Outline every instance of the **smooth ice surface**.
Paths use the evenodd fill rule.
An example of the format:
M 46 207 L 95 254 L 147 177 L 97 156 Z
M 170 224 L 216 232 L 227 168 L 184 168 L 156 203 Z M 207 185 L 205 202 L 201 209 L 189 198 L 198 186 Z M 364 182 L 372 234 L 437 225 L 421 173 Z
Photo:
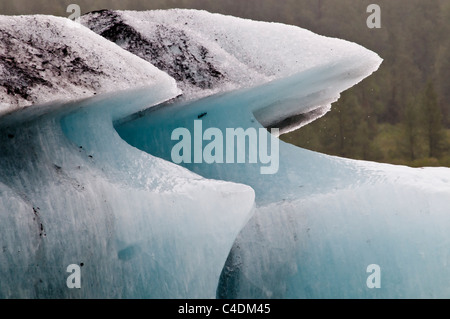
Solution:
M 137 150 L 120 139 L 113 127 L 113 120 L 172 97 L 171 86 L 160 83 L 146 89 L 76 102 L 66 105 L 50 105 L 45 108 L 33 107 L 0 119 L 0 228 L 2 235 L 0 257 L 0 298 L 214 298 L 220 273 L 236 236 L 252 214 L 254 202 L 254 192 L 250 187 L 227 182 L 207 180 L 185 169 Z M 81 265 L 82 289 L 70 289 L 66 287 L 67 267 L 71 264 Z
M 279 171 L 273 175 L 260 175 L 261 163 L 250 164 L 248 160 L 243 164 L 216 164 L 196 163 L 182 165 L 205 177 L 247 184 L 255 190 L 257 210 L 239 235 L 225 265 L 217 292 L 218 298 L 446 298 L 450 296 L 449 237 L 450 215 L 450 168 L 427 168 L 419 169 L 338 158 L 305 150 L 279 141 Z M 171 151 L 177 140 L 171 141 L 171 132 L 178 127 L 188 128 L 194 137 L 194 121 L 201 117 L 203 131 L 211 127 L 218 128 L 223 132 L 228 128 L 262 128 L 253 113 L 269 104 L 285 102 L 282 97 L 276 101 L 266 99 L 271 93 L 294 87 L 298 100 L 307 99 L 313 104 L 321 100 L 322 94 L 310 97 L 311 86 L 319 88 L 329 74 L 334 74 L 333 68 L 328 72 L 318 68 L 306 71 L 308 82 L 300 75 L 277 81 L 265 86 L 202 99 L 187 105 L 179 104 L 147 111 L 116 125 L 119 134 L 132 145 L 156 156 L 171 160 Z M 365 283 L 369 275 L 366 271 L 371 263 L 381 266 L 381 289 L 369 289 Z M 328 80 L 338 87 L 340 76 Z M 261 138 L 269 139 L 267 131 Z M 204 141 L 203 148 L 210 142 Z

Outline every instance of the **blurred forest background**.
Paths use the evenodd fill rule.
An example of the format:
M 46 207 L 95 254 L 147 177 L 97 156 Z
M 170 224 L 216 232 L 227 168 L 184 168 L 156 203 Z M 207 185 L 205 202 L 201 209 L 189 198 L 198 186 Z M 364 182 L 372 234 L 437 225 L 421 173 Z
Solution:
M 362 45 L 378 53 L 385 60 L 379 70 L 359 84 L 344 93 L 329 113 L 322 118 L 294 132 L 281 136 L 284 141 L 312 150 L 343 157 L 414 166 L 450 166 L 450 0 L 246 0 L 242 1 L 236 0 L 123 0 L 119 1 L 95 0 L 3 0 L 0 4 L 0 14 L 52 14 L 67 17 L 66 7 L 73 2 L 81 7 L 82 14 L 103 8 L 137 10 L 177 8 L 189 8 L 200 9 L 258 20 L 286 23 L 306 28 L 318 34 L 345 39 Z M 366 9 L 371 2 L 381 6 L 381 29 L 369 29 L 366 25 L 367 14 Z

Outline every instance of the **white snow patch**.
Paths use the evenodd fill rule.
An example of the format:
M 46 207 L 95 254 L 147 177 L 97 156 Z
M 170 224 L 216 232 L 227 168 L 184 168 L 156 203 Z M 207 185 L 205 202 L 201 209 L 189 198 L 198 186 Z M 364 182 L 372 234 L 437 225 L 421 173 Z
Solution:
M 0 92 L 0 112 L 6 112 L 12 109 L 34 104 L 60 100 L 73 100 L 92 96 L 98 93 L 115 92 L 121 90 L 150 86 L 157 82 L 165 84 L 168 99 L 176 96 L 181 93 L 172 78 L 149 63 L 126 51 L 83 26 L 66 18 L 42 15 L 31 16 L 0 16 L 0 29 L 3 33 L 0 48 L 0 55 L 7 58 L 15 64 L 12 68 L 13 76 L 5 71 L 5 59 L 0 63 L 1 69 L 2 82 L 9 81 L 13 87 L 21 86 L 24 78 L 23 73 L 42 79 L 37 81 L 29 80 L 23 88 L 26 93 L 26 97 L 16 93 L 5 94 L 5 87 Z

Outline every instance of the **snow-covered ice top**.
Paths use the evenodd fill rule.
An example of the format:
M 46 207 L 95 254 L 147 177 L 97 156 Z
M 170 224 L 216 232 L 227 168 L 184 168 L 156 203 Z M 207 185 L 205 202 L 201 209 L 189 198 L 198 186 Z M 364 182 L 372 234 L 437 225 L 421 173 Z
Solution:
M 0 31 L 2 35 L 0 42 L 0 113 L 18 107 L 58 100 L 72 100 L 91 96 L 95 94 L 166 83 L 168 100 L 182 93 L 183 98 L 188 100 L 239 89 L 244 89 L 288 79 L 290 83 L 285 82 L 263 89 L 267 105 L 257 102 L 258 108 L 253 110 L 258 120 L 266 127 L 278 127 L 282 133 L 295 129 L 325 114 L 342 91 L 354 85 L 377 69 L 382 60 L 378 55 L 357 44 L 343 40 L 321 36 L 301 28 L 282 24 L 255 21 L 201 11 L 176 9 L 149 11 L 116 11 L 104 10 L 90 13 L 80 18 L 81 25 L 68 19 L 42 15 L 30 16 L 0 16 Z M 284 87 L 286 91 L 280 92 L 278 87 Z M 303 95 L 298 95 L 300 87 Z M 278 103 L 270 103 L 271 98 Z
M 157 82 L 166 84 L 166 89 L 173 97 L 180 93 L 174 80 L 165 73 L 160 71 L 151 64 L 124 50 L 94 33 L 87 28 L 66 18 L 42 15 L 31 16 L 0 16 L 0 113 L 16 108 L 38 103 L 42 103 L 58 100 L 68 100 L 84 98 L 96 94 L 152 85 Z
M 322 95 L 320 105 L 311 105 L 292 96 L 285 96 L 291 102 L 289 106 L 277 103 L 276 110 L 265 110 L 260 120 L 266 126 L 279 123 L 288 118 L 306 113 L 314 119 L 328 111 L 332 102 L 336 101 L 341 91 L 354 85 L 378 69 L 382 59 L 375 53 L 357 44 L 339 39 L 322 36 L 298 27 L 283 24 L 256 21 L 195 10 L 174 9 L 170 10 L 140 11 L 118 11 L 104 10 L 92 12 L 81 17 L 80 22 L 95 32 L 114 42 L 123 48 L 150 62 L 176 79 L 185 99 L 192 99 L 237 89 L 248 88 L 295 75 L 305 71 L 321 67 L 332 71 L 333 66 L 340 65 L 339 71 L 334 74 L 333 83 L 346 82 L 337 91 L 324 93 L 312 92 Z M 327 80 L 325 76 L 314 81 Z M 290 127 L 297 128 L 296 124 L 289 123 Z M 321 86 L 320 90 L 327 89 Z
M 81 17 L 80 22 L 101 35 L 115 42 L 122 47 L 151 62 L 177 79 L 181 83 L 185 95 L 194 94 L 205 89 L 222 90 L 247 87 L 292 75 L 308 69 L 338 61 L 344 58 L 351 58 L 368 61 L 367 71 L 370 75 L 376 69 L 382 60 L 376 54 L 357 44 L 342 40 L 318 35 L 305 29 L 285 24 L 256 21 L 195 10 L 174 9 L 170 10 L 138 11 L 115 11 L 105 10 L 93 12 Z

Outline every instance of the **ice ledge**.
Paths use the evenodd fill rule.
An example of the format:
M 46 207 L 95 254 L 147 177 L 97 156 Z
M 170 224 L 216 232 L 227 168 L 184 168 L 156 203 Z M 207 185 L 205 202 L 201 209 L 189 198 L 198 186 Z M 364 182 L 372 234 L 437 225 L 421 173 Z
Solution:
M 339 39 L 322 36 L 298 27 L 284 24 L 255 21 L 196 10 L 174 9 L 150 11 L 117 11 L 105 10 L 89 13 L 80 18 L 80 22 L 95 32 L 151 63 L 177 80 L 177 84 L 182 90 L 184 99 L 189 100 L 234 90 L 251 88 L 267 84 L 264 88 L 271 92 L 264 95 L 274 103 L 265 109 L 257 111 L 257 117 L 266 127 L 278 125 L 282 133 L 299 127 L 323 115 L 329 110 L 331 103 L 339 99 L 339 93 L 354 85 L 377 70 L 382 60 L 377 54 L 357 44 Z M 284 81 L 285 89 L 282 94 L 278 93 L 276 81 Z M 304 95 L 304 91 L 309 91 L 309 95 Z
M 179 95 L 182 89 L 184 99 L 190 100 L 219 93 L 262 86 L 273 94 L 265 94 L 268 103 L 259 103 L 259 108 L 254 110 L 257 119 L 266 127 L 277 126 L 282 134 L 304 125 L 325 114 L 341 92 L 354 85 L 378 69 L 382 59 L 375 53 L 348 41 L 321 36 L 301 28 L 284 24 L 254 21 L 202 11 L 174 9 L 150 11 L 114 11 L 106 10 L 90 13 L 80 18 L 80 22 L 87 27 L 64 18 L 40 15 L 32 16 L 0 16 L 0 28 L 2 35 L 0 50 L 0 75 L 0 114 L 25 106 L 60 100 L 75 100 L 106 92 L 159 85 L 166 91 L 167 100 Z M 277 92 L 277 81 L 283 82 L 285 90 Z

